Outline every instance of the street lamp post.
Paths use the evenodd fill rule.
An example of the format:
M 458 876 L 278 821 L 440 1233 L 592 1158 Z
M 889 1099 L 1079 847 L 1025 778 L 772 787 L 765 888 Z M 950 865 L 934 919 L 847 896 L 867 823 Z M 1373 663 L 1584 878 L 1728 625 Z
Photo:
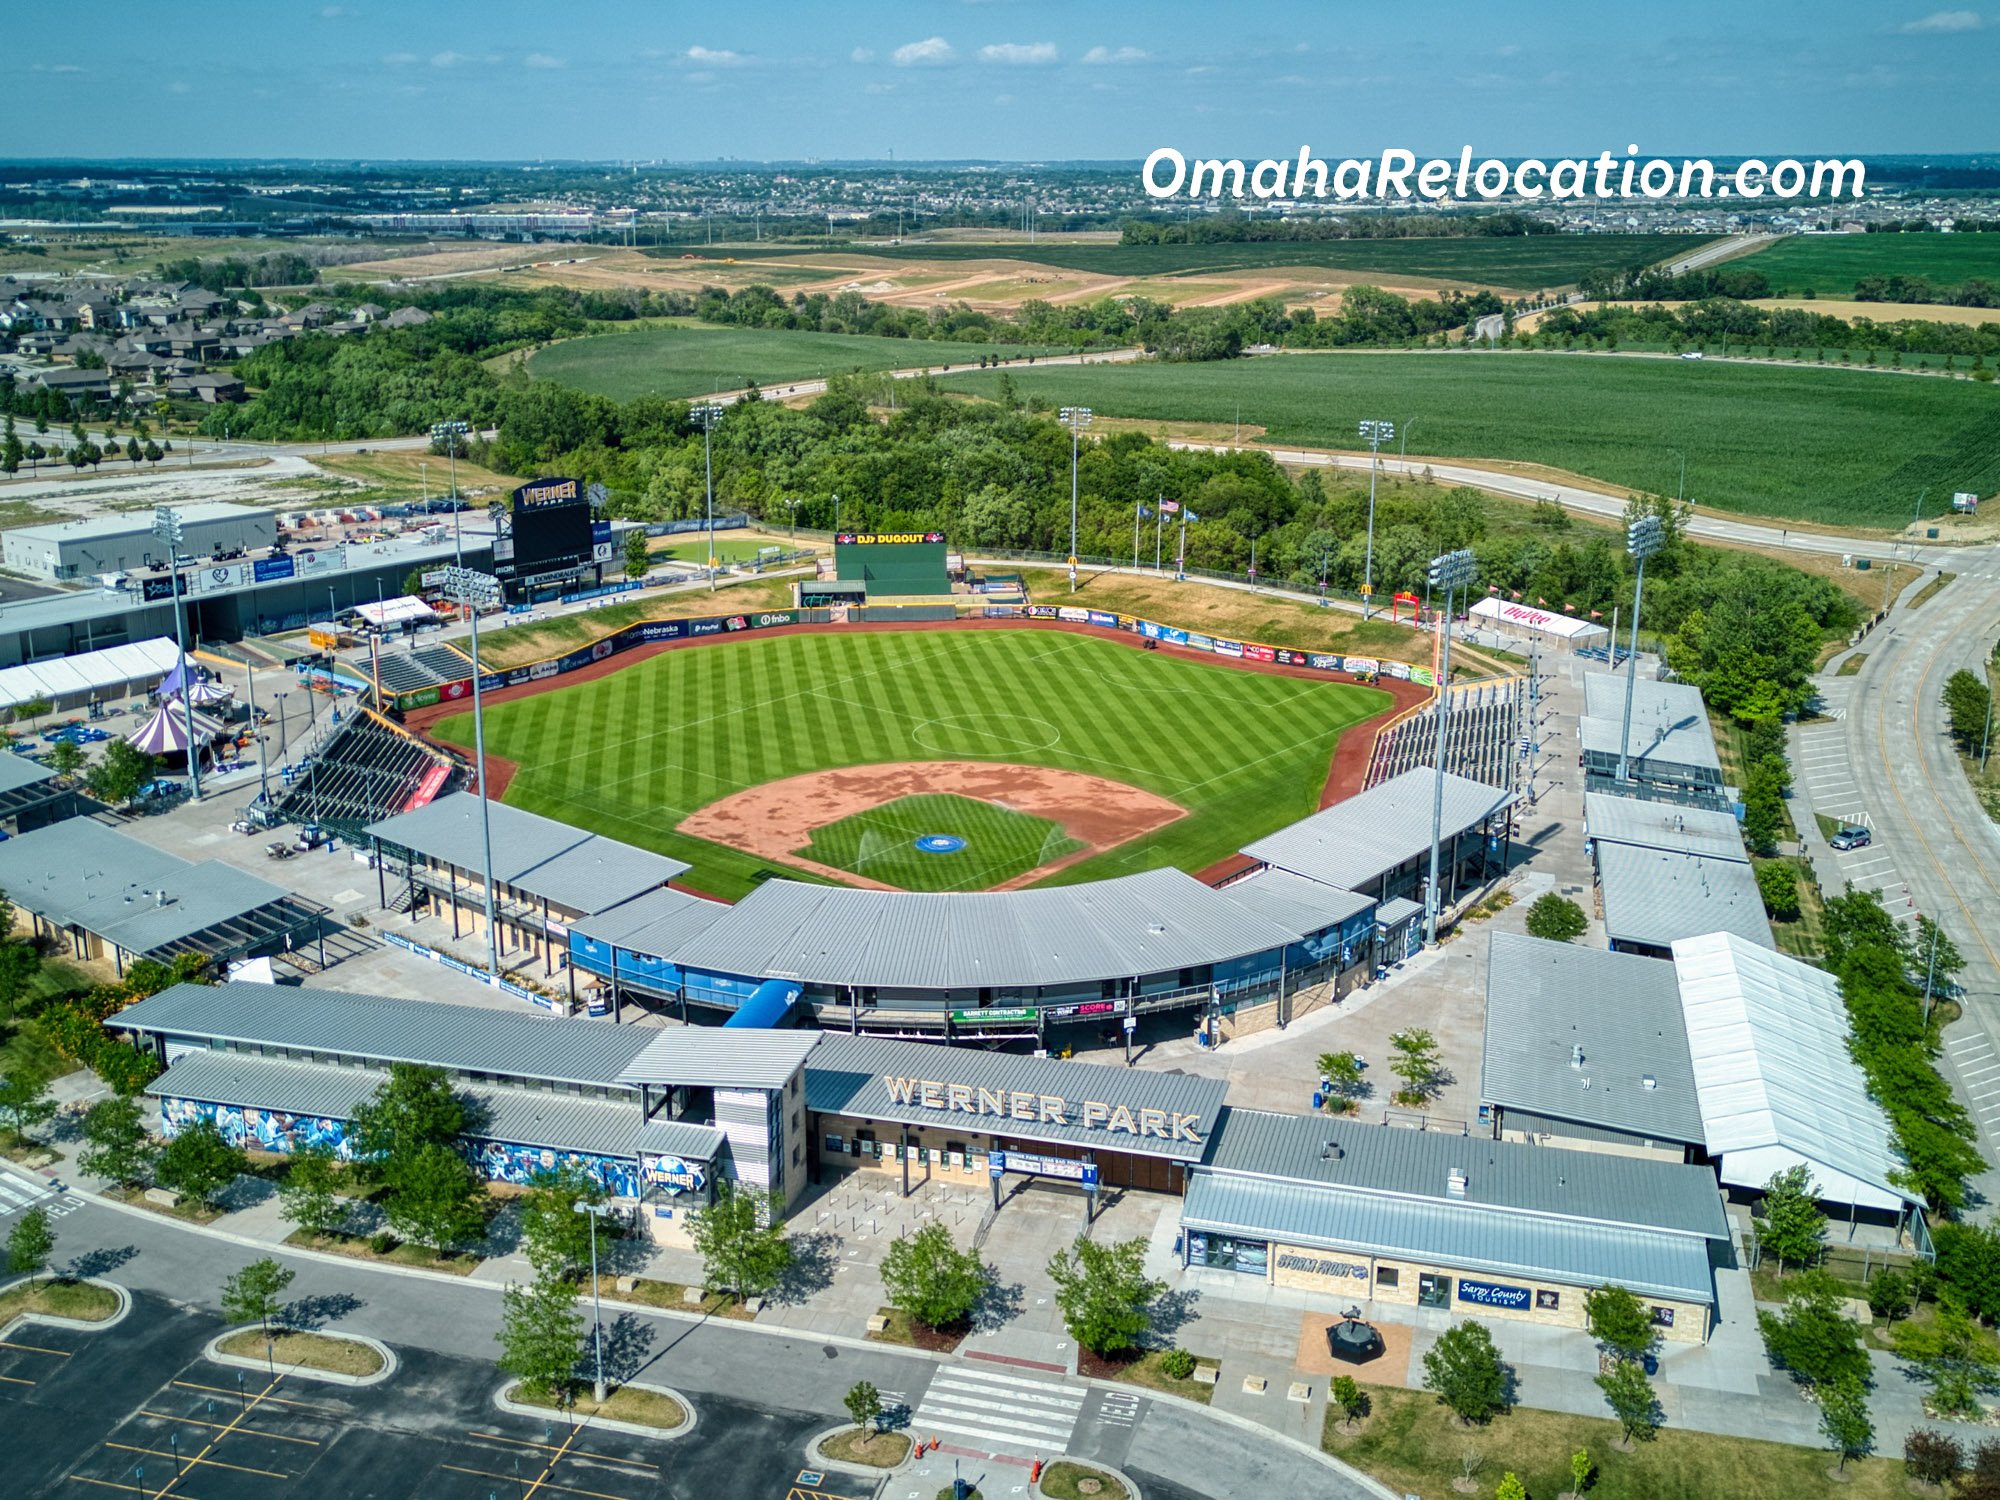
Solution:
M 597 1222 L 607 1210 L 605 1206 L 585 1200 L 577 1200 L 572 1211 L 589 1216 L 591 1227 L 591 1262 L 595 1317 L 593 1333 L 595 1364 L 594 1397 L 600 1408 L 607 1398 L 607 1391 L 603 1360 L 603 1339 L 601 1297 L 597 1260 Z
M 1061 407 L 1058 417 L 1070 431 L 1072 439 L 1072 497 L 1070 538 L 1068 561 L 1070 592 L 1075 593 L 1077 585 L 1078 548 L 1078 462 L 1080 433 L 1092 423 L 1093 413 L 1089 407 Z
M 1627 681 L 1623 717 L 1618 774 L 1620 783 L 1629 780 L 1629 745 L 1636 680 L 1637 643 L 1642 599 L 1644 566 L 1647 559 L 1658 554 L 1665 545 L 1665 527 L 1657 515 L 1646 515 L 1628 525 L 1628 551 L 1635 561 L 1635 595 L 1627 667 Z
M 1433 591 L 1443 590 L 1445 602 L 1437 624 L 1441 641 L 1435 738 L 1433 815 L 1429 857 L 1429 876 L 1426 895 L 1426 942 L 1435 947 L 1442 900 L 1439 867 L 1449 699 L 1449 663 L 1453 593 L 1470 585 L 1477 569 L 1477 558 L 1469 548 L 1438 555 L 1429 566 L 1428 579 Z
M 1371 459 L 1368 519 L 1364 568 L 1363 599 L 1364 619 L 1372 618 L 1372 555 L 1380 445 L 1396 438 L 1396 426 L 1392 420 L 1363 419 L 1358 425 L 1358 434 L 1370 447 Z
M 720 405 L 709 403 L 695 406 L 690 409 L 690 417 L 701 425 L 704 436 L 705 482 L 706 494 L 706 526 L 708 545 L 708 577 L 710 592 L 716 590 L 716 561 L 714 527 L 714 494 L 712 464 L 712 427 L 724 411 Z
M 1679 460 L 1679 478 L 1677 488 L 1677 505 L 1685 504 L 1685 488 L 1687 461 L 1685 450 L 1669 449 L 1668 451 L 1675 454 Z
M 186 737 L 191 801 L 199 802 L 202 796 L 199 759 L 185 642 L 184 611 L 180 586 L 181 545 L 183 532 L 178 512 L 170 507 L 156 508 L 153 533 L 167 544 L 170 585 L 173 602 L 177 650 L 179 659 L 180 693 Z

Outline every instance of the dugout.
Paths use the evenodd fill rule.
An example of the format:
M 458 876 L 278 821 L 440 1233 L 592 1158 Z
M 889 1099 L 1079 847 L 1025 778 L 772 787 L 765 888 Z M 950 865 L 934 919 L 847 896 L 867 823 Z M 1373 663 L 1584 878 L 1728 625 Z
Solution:
M 868 598 L 919 597 L 948 595 L 951 591 L 947 546 L 943 532 L 888 534 L 837 533 L 834 554 L 836 575 L 842 583 L 862 583 Z

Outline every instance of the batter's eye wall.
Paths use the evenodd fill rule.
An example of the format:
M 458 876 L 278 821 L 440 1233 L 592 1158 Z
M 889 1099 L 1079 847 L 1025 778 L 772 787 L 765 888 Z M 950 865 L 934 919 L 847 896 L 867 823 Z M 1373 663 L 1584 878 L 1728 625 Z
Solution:
M 923 533 L 896 537 L 841 534 L 835 540 L 835 568 L 840 582 L 863 582 L 868 598 L 945 595 L 951 592 L 946 563 L 947 545 L 942 533 Z

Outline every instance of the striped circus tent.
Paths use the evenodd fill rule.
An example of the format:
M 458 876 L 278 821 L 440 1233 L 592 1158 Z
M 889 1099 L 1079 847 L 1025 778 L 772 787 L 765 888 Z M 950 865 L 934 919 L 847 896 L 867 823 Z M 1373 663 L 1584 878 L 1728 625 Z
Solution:
M 185 755 L 188 745 L 186 711 L 178 702 L 159 706 L 148 721 L 126 737 L 128 743 L 145 754 L 156 756 Z M 195 732 L 201 743 L 209 743 L 224 732 L 221 726 L 205 715 L 195 714 L 194 719 Z
M 235 696 L 233 688 L 220 682 L 203 679 L 195 683 L 188 695 L 191 702 L 198 707 L 230 704 Z

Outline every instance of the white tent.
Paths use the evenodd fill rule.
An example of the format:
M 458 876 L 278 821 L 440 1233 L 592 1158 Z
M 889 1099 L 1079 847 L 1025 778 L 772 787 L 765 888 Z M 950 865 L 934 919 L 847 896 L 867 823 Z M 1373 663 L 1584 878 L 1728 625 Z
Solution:
M 412 596 L 402 596 L 384 601 L 356 604 L 355 610 L 367 623 L 379 629 L 411 622 L 427 622 L 437 618 L 435 612 L 422 600 Z
M 1601 624 L 1490 595 L 1473 605 L 1469 613 L 1472 617 L 1492 622 L 1497 627 L 1538 635 L 1574 646 L 1589 646 L 1609 642 L 1609 628 Z
M 93 700 L 103 700 L 146 691 L 181 659 L 173 640 L 162 637 L 0 669 L 0 708 L 45 697 L 59 713 L 86 705 Z

